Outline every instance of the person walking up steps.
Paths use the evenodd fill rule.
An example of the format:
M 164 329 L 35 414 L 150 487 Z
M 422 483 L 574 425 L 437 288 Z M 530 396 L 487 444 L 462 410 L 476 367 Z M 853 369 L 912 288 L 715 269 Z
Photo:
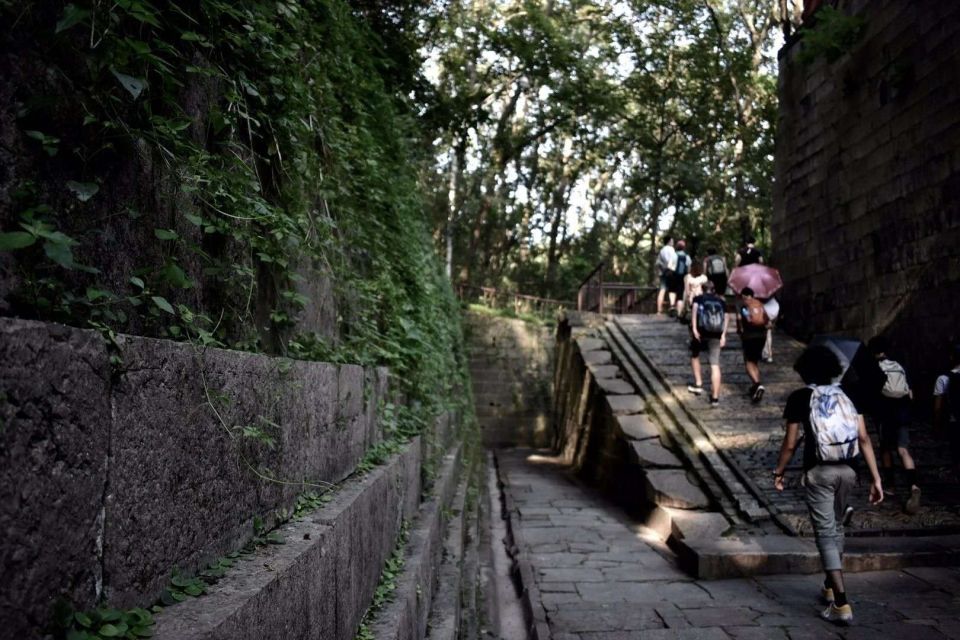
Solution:
M 726 261 L 714 248 L 709 248 L 706 256 L 703 261 L 703 272 L 711 282 L 713 282 L 716 294 L 722 297 L 724 296 L 727 288 L 728 272 Z
M 802 433 L 804 442 L 803 465 L 805 496 L 825 577 L 820 596 L 827 605 L 820 617 L 845 626 L 853 623 L 853 611 L 845 589 L 842 568 L 844 534 L 843 529 L 843 515 L 856 480 L 856 473 L 852 465 L 861 453 L 871 476 L 869 499 L 872 505 L 883 501 L 883 489 L 871 442 L 862 416 L 858 414 L 852 402 L 834 381 L 843 370 L 836 356 L 828 347 L 815 346 L 807 349 L 798 359 L 794 367 L 808 386 L 796 390 L 789 396 L 783 415 L 787 426 L 773 477 L 776 490 L 783 491 L 785 486 L 785 473 Z
M 660 277 L 657 299 L 657 314 L 662 316 L 663 310 L 664 298 L 670 289 L 674 274 L 677 267 L 677 255 L 673 245 L 673 239 L 671 235 L 664 238 L 664 245 L 660 251 L 656 263 L 656 268 L 658 269 Z M 670 293 L 669 298 L 670 309 L 672 309 L 675 303 L 676 297 L 674 293 Z
M 738 304 L 736 320 L 737 331 L 741 338 L 745 368 L 752 384 L 748 393 L 753 403 L 760 403 L 766 390 L 761 383 L 759 364 L 766 339 L 769 321 L 761 301 L 754 297 L 754 291 L 746 286 L 741 292 L 741 298 Z
M 703 392 L 700 352 L 707 351 L 711 374 L 711 407 L 718 407 L 721 387 L 720 353 L 726 342 L 726 334 L 728 322 L 724 300 L 714 292 L 713 282 L 707 281 L 703 285 L 703 294 L 697 296 L 693 299 L 691 311 L 691 365 L 694 377 L 694 385 L 688 386 L 689 392 L 699 395 Z
M 750 235 L 746 240 L 745 246 L 738 251 L 735 257 L 735 266 L 745 266 L 758 263 L 764 265 L 764 258 L 762 252 L 755 247 L 756 238 Z
M 684 301 L 684 287 L 686 276 L 690 273 L 692 261 L 690 257 L 685 251 L 686 244 L 684 240 L 679 240 L 676 244 L 676 266 L 670 291 L 672 295 L 671 302 L 675 299 L 674 315 L 679 318 L 683 315 Z
M 913 396 L 904 368 L 897 362 L 888 357 L 889 343 L 884 337 L 876 336 L 869 341 L 868 347 L 874 355 L 886 377 L 876 415 L 880 437 L 880 458 L 886 495 L 893 495 L 895 469 L 893 463 L 894 453 L 899 455 L 904 471 L 905 481 L 910 493 L 904 505 L 904 511 L 908 514 L 915 514 L 919 508 L 921 490 L 917 484 L 915 462 L 908 449 L 909 438 L 910 407 Z
M 960 481 L 960 341 L 952 346 L 950 353 L 950 363 L 951 369 L 945 374 L 938 377 L 936 381 L 933 394 L 934 398 L 933 415 L 935 432 L 947 438 L 950 444 L 952 463 L 952 468 L 956 481 Z

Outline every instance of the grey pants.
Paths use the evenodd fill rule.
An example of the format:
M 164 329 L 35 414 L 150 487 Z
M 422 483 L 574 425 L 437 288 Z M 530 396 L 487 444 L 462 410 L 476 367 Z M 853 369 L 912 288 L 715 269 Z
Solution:
M 806 500 L 813 525 L 817 545 L 825 571 L 838 570 L 842 569 L 841 557 L 843 552 L 844 536 L 842 520 L 849 496 L 856 479 L 856 472 L 847 464 L 817 465 L 805 473 Z

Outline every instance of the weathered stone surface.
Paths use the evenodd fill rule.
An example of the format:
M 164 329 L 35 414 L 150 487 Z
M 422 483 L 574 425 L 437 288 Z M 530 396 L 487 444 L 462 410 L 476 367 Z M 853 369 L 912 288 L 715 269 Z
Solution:
M 797 58 L 804 47 L 800 38 L 780 55 L 778 131 L 771 233 L 776 247 L 775 261 L 785 279 L 781 303 L 787 311 L 782 323 L 799 336 L 838 331 L 865 339 L 881 333 L 891 338 L 916 388 L 930 389 L 935 375 L 948 367 L 944 345 L 956 335 L 956 299 L 960 294 L 958 188 L 960 180 L 960 111 L 957 107 L 956 59 L 960 51 L 960 5 L 953 2 L 930 2 L 919 12 L 896 0 L 847 3 L 846 9 L 864 18 L 863 34 L 847 54 L 835 61 L 821 58 L 811 65 Z M 882 51 L 896 52 L 897 68 L 907 70 L 896 74 Z M 942 293 L 928 300 L 930 289 Z
M 641 441 L 634 441 L 630 442 L 630 448 L 633 454 L 633 458 L 631 461 L 643 467 L 669 467 L 678 468 L 682 466 L 680 460 L 671 452 L 661 444 L 659 440 L 648 439 Z
M 612 361 L 612 354 L 610 351 L 602 350 L 598 350 L 594 351 L 590 351 L 582 354 L 582 358 L 587 365 L 609 365 Z
M 396 588 L 392 595 L 392 601 L 381 610 L 371 626 L 373 636 L 378 639 L 407 640 L 421 640 L 427 635 L 427 623 L 431 606 L 437 586 L 437 574 L 441 565 L 444 512 L 450 506 L 459 478 L 460 459 L 458 451 L 446 456 L 436 488 L 434 497 L 421 506 L 416 524 L 409 536 L 402 575 L 397 578 Z
M 688 480 L 687 472 L 682 470 L 648 470 L 644 472 L 646 493 L 648 499 L 657 505 L 685 509 L 704 509 L 709 507 L 709 501 L 702 491 Z
M 252 562 L 240 562 L 202 598 L 190 599 L 157 615 L 154 637 L 163 640 L 287 640 L 291 638 L 325 638 L 347 640 L 354 637 L 361 618 L 379 581 L 381 566 L 393 549 L 401 521 L 414 517 L 419 501 L 420 445 L 415 439 L 403 453 L 338 491 L 331 503 L 301 521 L 280 528 L 286 544 L 261 548 Z
M 523 446 L 546 447 L 554 442 L 552 411 L 553 364 L 555 341 L 552 328 L 513 319 L 468 312 L 464 316 L 469 351 L 471 379 L 477 418 L 483 440 L 490 446 Z
M 634 414 L 632 415 L 620 415 L 615 418 L 624 434 L 630 439 L 641 440 L 659 437 L 660 431 L 658 426 L 648 415 L 642 414 Z
M 645 408 L 645 403 L 641 397 L 636 395 L 623 395 L 619 396 L 606 396 L 606 402 L 610 411 L 615 416 L 642 413 Z
M 625 380 L 617 378 L 600 378 L 595 380 L 599 388 L 606 394 L 618 394 L 622 395 L 627 394 L 634 394 L 636 390 L 634 388 L 630 383 Z
M 104 342 L 98 334 L 47 323 L 0 319 L 0 568 L 0 626 L 5 636 L 27 638 L 48 623 L 53 602 L 62 595 L 83 607 L 90 607 L 97 601 L 101 577 L 98 542 L 103 536 L 103 496 L 107 486 L 110 416 L 110 366 Z
M 723 514 L 714 512 L 698 511 L 679 509 L 674 509 L 666 508 L 671 518 L 671 534 L 677 538 L 688 540 L 712 540 L 720 538 L 730 529 L 730 523 Z
M 104 563 L 108 574 L 107 595 L 115 606 L 131 606 L 161 590 L 172 569 L 194 570 L 207 558 L 235 549 L 250 536 L 254 516 L 268 521 L 272 510 L 291 505 L 301 486 L 264 481 L 256 476 L 261 468 L 271 469 L 271 475 L 285 482 L 336 482 L 347 476 L 364 453 L 369 438 L 362 413 L 363 368 L 288 361 L 218 349 L 196 350 L 189 345 L 125 336 L 120 339 L 125 369 L 115 386 L 111 481 L 107 503 Z M 255 428 L 276 441 L 275 450 L 239 433 L 243 427 Z
M 610 364 L 611 365 L 589 365 L 589 369 L 595 378 L 599 379 L 618 378 L 621 376 L 621 371 L 619 366 Z
M 580 349 L 581 353 L 585 354 L 590 351 L 600 350 L 606 347 L 606 343 L 601 339 L 582 336 L 576 338 L 576 342 Z

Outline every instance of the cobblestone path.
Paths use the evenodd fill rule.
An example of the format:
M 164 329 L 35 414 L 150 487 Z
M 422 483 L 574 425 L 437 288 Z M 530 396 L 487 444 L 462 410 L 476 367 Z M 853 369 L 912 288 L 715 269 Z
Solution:
M 809 524 L 799 482 L 801 455 L 798 451 L 788 472 L 788 490 L 780 494 L 773 489 L 770 474 L 775 465 L 783 431 L 782 411 L 789 393 L 803 384 L 791 367 L 805 345 L 779 332 L 774 336 L 774 363 L 760 363 L 761 379 L 767 391 L 760 405 L 753 405 L 746 395 L 750 382 L 744 370 L 740 340 L 731 326 L 727 345 L 721 355 L 723 390 L 719 407 L 711 409 L 708 404 L 709 369 L 704 358 L 705 393 L 701 396 L 692 395 L 685 387 L 693 381 L 689 358 L 689 330 L 672 318 L 649 316 L 618 316 L 617 321 L 635 346 L 661 371 L 681 402 L 714 436 L 718 442 L 798 531 L 808 534 Z M 917 424 L 911 431 L 912 445 L 924 494 L 921 509 L 911 517 L 902 512 L 902 502 L 905 496 L 887 500 L 876 508 L 866 503 L 866 486 L 856 492 L 854 498 L 855 513 L 852 524 L 853 529 L 907 529 L 940 526 L 960 526 L 960 498 L 955 484 L 943 480 L 949 460 L 944 445 L 930 436 L 928 426 Z M 877 451 L 876 434 L 871 430 Z
M 522 558 L 526 558 L 535 585 L 527 585 L 535 618 L 545 622 L 552 640 L 755 640 L 904 639 L 915 640 L 960 638 L 960 569 L 930 568 L 847 575 L 847 582 L 858 625 L 845 630 L 818 619 L 818 576 L 774 576 L 697 582 L 675 568 L 670 552 L 597 493 L 578 484 L 556 460 L 519 450 L 501 450 L 497 454 L 501 480 L 512 507 L 510 514 Z

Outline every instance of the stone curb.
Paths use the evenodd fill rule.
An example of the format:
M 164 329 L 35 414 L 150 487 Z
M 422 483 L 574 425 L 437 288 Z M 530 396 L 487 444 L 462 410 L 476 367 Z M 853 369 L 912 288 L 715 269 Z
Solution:
M 426 636 L 428 618 L 436 590 L 443 549 L 442 533 L 445 522 L 443 511 L 452 503 L 460 476 L 462 447 L 458 446 L 455 451 L 446 455 L 441 473 L 436 483 L 434 496 L 421 505 L 415 527 L 411 529 L 404 555 L 405 559 L 403 571 L 397 580 L 397 585 L 391 601 L 376 616 L 370 627 L 375 638 L 397 640 L 420 640 Z
M 347 481 L 329 504 L 301 520 L 278 529 L 286 543 L 279 546 L 269 545 L 256 552 L 250 560 L 240 560 L 205 596 L 189 599 L 158 614 L 153 638 L 164 640 L 280 640 L 314 637 L 336 640 L 351 640 L 378 584 L 382 565 L 393 549 L 402 521 L 416 515 L 420 497 L 421 448 L 418 436 L 403 451 L 361 478 Z
M 467 488 L 475 478 L 475 469 L 471 467 L 465 471 L 450 507 L 454 514 L 448 524 L 442 547 L 443 559 L 439 570 L 437 590 L 433 600 L 427 626 L 427 638 L 434 640 L 457 640 L 460 627 L 461 613 L 461 590 L 464 583 L 463 568 L 463 559 L 466 551 L 467 517 L 465 506 Z
M 535 579 L 529 550 L 523 539 L 520 528 L 514 524 L 520 519 L 520 514 L 514 502 L 509 489 L 510 485 L 507 473 L 500 464 L 496 452 L 493 452 L 495 470 L 501 486 L 507 527 L 514 549 L 515 570 L 521 592 L 520 597 L 526 619 L 527 631 L 529 640 L 551 640 L 551 635 L 540 591 Z

